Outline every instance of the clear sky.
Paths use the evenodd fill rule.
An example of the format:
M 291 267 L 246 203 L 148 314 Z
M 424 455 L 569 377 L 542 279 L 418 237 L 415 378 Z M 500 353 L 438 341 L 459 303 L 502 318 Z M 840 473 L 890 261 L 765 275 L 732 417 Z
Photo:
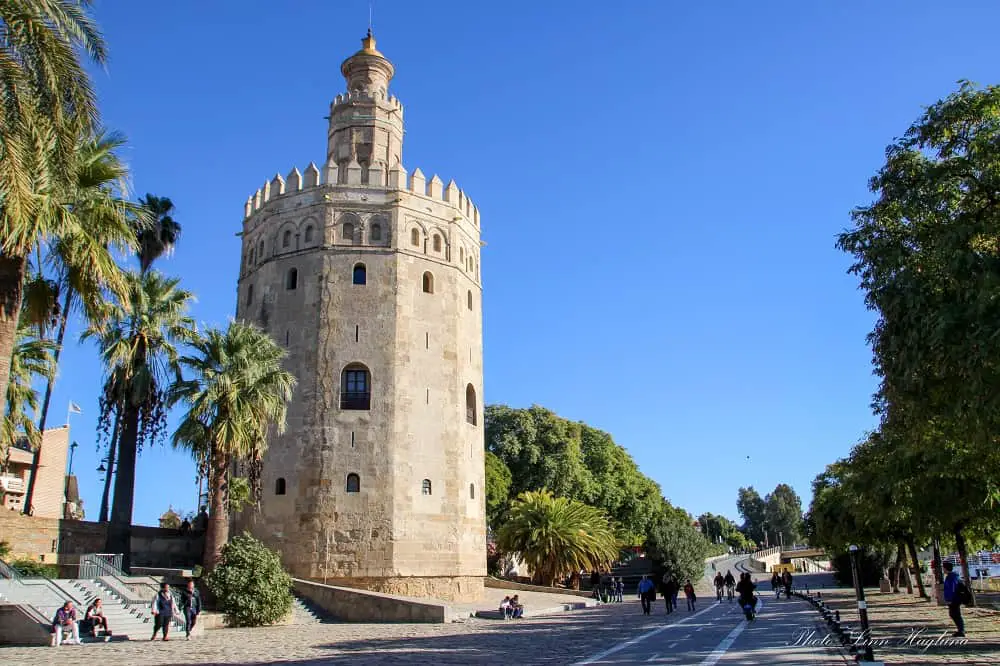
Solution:
M 379 49 L 397 65 L 392 90 L 406 107 L 403 165 L 455 179 L 480 208 L 484 241 L 485 399 L 517 406 L 538 404 L 608 431 L 663 488 L 666 498 L 696 514 L 709 511 L 734 517 L 737 487 L 752 484 L 763 492 L 788 481 L 808 503 L 810 481 L 875 423 L 868 406 L 874 385 L 865 335 L 873 322 L 834 242 L 852 207 L 868 200 L 866 181 L 882 163 L 884 147 L 919 115 L 922 107 L 951 92 L 960 78 L 995 84 L 1000 4 L 989 2 L 821 2 L 493 2 L 376 0 L 375 29 Z M 109 67 L 95 75 L 106 125 L 127 134 L 135 192 L 171 197 L 185 232 L 174 256 L 157 265 L 198 294 L 193 314 L 201 324 L 223 324 L 235 310 L 243 201 L 268 178 L 325 158 L 328 104 L 345 86 L 338 67 L 359 46 L 368 24 L 367 0 L 274 2 L 179 0 L 168 2 L 98 1 L 96 13 L 110 47 Z M 55 426 L 72 398 L 85 412 L 71 418 L 78 473 L 89 519 L 96 519 L 101 498 L 95 430 L 102 370 L 93 347 L 76 345 L 80 326 L 72 328 L 49 422 Z M 144 449 L 139 459 L 135 521 L 151 525 L 166 508 L 195 510 L 194 465 L 167 445 Z

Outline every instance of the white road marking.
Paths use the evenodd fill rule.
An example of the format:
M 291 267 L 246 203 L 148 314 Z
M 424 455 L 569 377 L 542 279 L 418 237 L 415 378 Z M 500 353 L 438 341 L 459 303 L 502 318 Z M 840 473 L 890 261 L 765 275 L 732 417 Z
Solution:
M 672 649 L 679 643 L 676 641 L 668 645 L 668 649 Z
M 699 666 L 714 666 L 725 654 L 739 635 L 747 628 L 747 621 L 740 622 L 700 664 Z
M 647 658 L 647 662 L 652 662 L 656 661 L 659 656 L 659 653 L 654 653 L 648 660 Z
M 598 654 L 581 661 L 576 662 L 571 666 L 584 666 L 597 663 L 606 657 L 625 649 L 660 633 L 668 629 L 682 624 L 714 609 L 718 605 L 717 601 L 716 603 L 701 611 L 699 611 L 677 622 L 660 627 L 618 644 Z
M 693 631 L 697 632 L 700 631 L 704 629 L 704 626 L 700 626 Z

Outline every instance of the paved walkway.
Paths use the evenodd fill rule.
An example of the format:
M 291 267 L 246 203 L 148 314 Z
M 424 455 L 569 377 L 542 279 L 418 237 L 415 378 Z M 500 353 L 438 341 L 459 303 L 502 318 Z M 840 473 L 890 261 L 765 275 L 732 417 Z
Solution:
M 865 591 L 873 640 L 886 639 L 889 643 L 885 647 L 873 646 L 877 660 L 890 664 L 938 665 L 955 664 L 1000 665 L 1000 612 L 981 608 L 964 608 L 967 642 L 963 644 L 948 644 L 955 628 L 948 616 L 947 608 L 905 593 L 897 594 L 882 594 L 876 591 Z M 829 607 L 840 611 L 842 620 L 854 626 L 859 625 L 854 590 L 822 590 L 822 597 Z M 918 646 L 907 640 L 912 635 L 928 643 Z

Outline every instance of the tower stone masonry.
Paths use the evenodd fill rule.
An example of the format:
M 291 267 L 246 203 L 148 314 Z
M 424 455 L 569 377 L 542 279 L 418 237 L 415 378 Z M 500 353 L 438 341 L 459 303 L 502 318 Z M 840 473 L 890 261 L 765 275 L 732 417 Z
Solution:
M 296 576 L 390 593 L 455 599 L 480 596 L 485 572 L 484 442 L 479 210 L 452 180 L 445 186 L 438 176 L 427 179 L 418 168 L 409 175 L 402 165 L 403 106 L 387 92 L 395 68 L 378 50 L 370 30 L 360 50 L 341 65 L 348 89 L 330 104 L 326 164 L 275 176 L 245 202 L 237 317 L 261 326 L 289 351 L 286 366 L 298 379 L 284 434 L 271 434 L 261 468 L 261 505 L 234 518 L 234 531 L 247 529 L 281 554 L 282 562 Z

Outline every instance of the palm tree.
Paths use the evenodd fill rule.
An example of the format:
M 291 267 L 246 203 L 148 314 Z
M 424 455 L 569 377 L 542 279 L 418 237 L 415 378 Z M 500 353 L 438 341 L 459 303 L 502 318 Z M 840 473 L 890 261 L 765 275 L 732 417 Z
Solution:
M 12 358 L 10 380 L 7 386 L 5 409 L 0 430 L 0 458 L 5 458 L 8 447 L 12 446 L 20 439 L 25 438 L 34 451 L 40 445 L 41 435 L 34 422 L 39 405 L 37 393 L 32 384 L 37 377 L 51 377 L 55 370 L 53 355 L 54 344 L 49 341 L 31 336 L 33 327 L 23 322 L 18 331 L 19 339 Z
M 142 443 L 156 441 L 164 432 L 167 406 L 166 392 L 171 382 L 179 376 L 178 355 L 175 345 L 196 339 L 194 322 L 186 313 L 193 296 L 191 292 L 178 288 L 179 280 L 152 271 L 145 274 L 127 273 L 127 296 L 107 306 L 104 315 L 88 328 L 83 337 L 97 341 L 108 376 L 105 386 L 110 390 L 101 400 L 101 422 L 105 425 L 113 412 L 120 418 L 114 500 L 111 513 L 107 544 L 108 552 L 122 553 L 128 565 L 134 492 L 136 457 Z
M 515 501 L 508 512 L 509 520 L 501 528 L 498 534 L 497 544 L 501 551 L 518 555 L 529 567 L 542 584 L 551 585 L 565 574 L 583 569 L 590 570 L 607 565 L 619 556 L 619 545 L 611 525 L 600 510 L 577 501 L 562 497 L 555 497 L 548 490 L 523 492 Z
M 138 255 L 141 273 L 147 272 L 155 260 L 161 256 L 170 254 L 180 236 L 181 226 L 172 216 L 174 205 L 170 199 L 165 197 L 158 197 L 148 193 L 144 198 L 140 198 L 139 203 L 148 211 L 150 218 L 150 223 L 137 225 L 135 231 L 138 244 Z
M 82 228 L 55 238 L 46 245 L 44 261 L 55 276 L 55 281 L 37 277 L 26 291 L 25 307 L 29 307 L 43 337 L 55 328 L 55 364 L 59 362 L 69 318 L 74 311 L 81 310 L 88 321 L 94 321 L 103 311 L 106 284 L 117 279 L 120 271 L 103 248 L 113 243 L 115 234 L 121 233 L 123 223 L 132 229 L 149 227 L 153 221 L 150 214 L 143 206 L 125 200 L 128 171 L 116 153 L 125 143 L 124 136 L 116 132 L 99 131 L 95 135 L 80 141 L 72 163 L 72 183 L 64 195 L 66 203 L 80 222 Z M 44 431 L 55 379 L 54 373 L 47 381 L 40 412 L 38 429 Z M 24 501 L 25 512 L 29 511 L 40 455 L 36 448 L 32 465 L 33 470 Z M 113 237 L 104 237 L 110 229 Z
M 229 525 L 228 497 L 231 463 L 238 460 L 251 461 L 251 484 L 255 496 L 259 496 L 258 464 L 266 450 L 268 429 L 273 426 L 279 434 L 284 431 L 287 405 L 291 398 L 296 379 L 281 366 L 286 352 L 263 331 L 250 324 L 232 320 L 225 331 L 213 329 L 193 344 L 195 354 L 181 358 L 181 364 L 192 372 L 192 378 L 177 383 L 171 391 L 171 405 L 182 400 L 188 409 L 173 438 L 174 445 L 189 449 L 197 460 L 207 454 L 209 470 L 209 522 L 206 536 L 204 566 L 209 571 L 219 562 L 222 549 L 228 539 Z
M 82 230 L 79 219 L 65 206 L 60 196 L 71 179 L 70 166 L 78 138 L 96 125 L 98 111 L 89 78 L 76 53 L 82 51 L 95 63 L 103 64 L 105 56 L 104 42 L 86 11 L 90 0 L 0 0 L 0 146 L 4 146 L 0 165 L 0 307 L 0 395 L 5 395 L 17 334 L 27 260 L 41 240 Z M 112 242 L 125 241 L 120 233 L 110 235 Z

